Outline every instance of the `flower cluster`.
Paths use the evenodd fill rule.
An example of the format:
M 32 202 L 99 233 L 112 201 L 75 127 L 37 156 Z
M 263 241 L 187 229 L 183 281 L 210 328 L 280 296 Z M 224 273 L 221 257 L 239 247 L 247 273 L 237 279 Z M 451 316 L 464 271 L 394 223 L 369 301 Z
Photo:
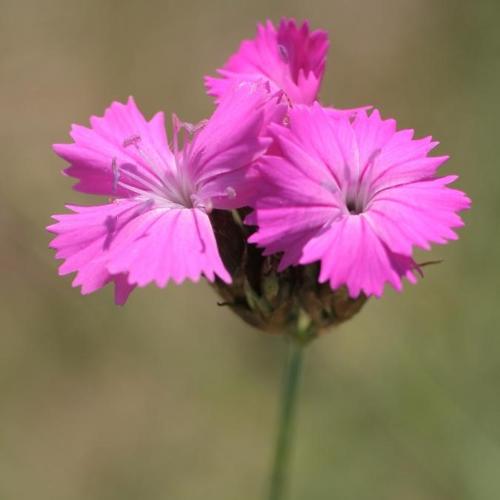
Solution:
M 413 284 L 422 271 L 411 255 L 416 247 L 428 250 L 432 243 L 442 243 L 458 238 L 453 230 L 463 224 L 458 212 L 469 207 L 470 201 L 463 192 L 447 187 L 456 176 L 437 177 L 438 169 L 448 157 L 428 155 L 437 143 L 430 138 L 414 139 L 412 130 L 398 130 L 394 119 L 382 119 L 378 110 L 339 110 L 323 106 L 318 100 L 329 43 L 326 31 L 311 31 L 308 24 L 285 19 L 276 28 L 270 21 L 258 27 L 255 39 L 245 41 L 218 72 L 220 77 L 205 77 L 206 91 L 217 99 L 213 116 L 195 125 L 184 123 L 173 114 L 171 138 L 168 142 L 162 112 L 146 121 L 131 97 L 126 104 L 114 102 L 101 117 L 91 117 L 90 128 L 74 125 L 71 131 L 72 144 L 54 144 L 54 151 L 70 164 L 64 173 L 77 179 L 76 191 L 109 197 L 109 203 L 89 206 L 67 206 L 71 213 L 56 216 L 49 230 L 56 235 L 50 245 L 64 261 L 59 274 L 77 273 L 73 282 L 85 295 L 114 282 L 116 303 L 123 304 L 133 289 L 154 282 L 161 288 L 171 281 L 198 280 L 202 275 L 215 285 L 227 304 L 253 325 L 273 330 L 304 319 L 314 331 L 352 316 L 369 296 L 381 296 L 386 283 L 401 291 L 403 277 Z

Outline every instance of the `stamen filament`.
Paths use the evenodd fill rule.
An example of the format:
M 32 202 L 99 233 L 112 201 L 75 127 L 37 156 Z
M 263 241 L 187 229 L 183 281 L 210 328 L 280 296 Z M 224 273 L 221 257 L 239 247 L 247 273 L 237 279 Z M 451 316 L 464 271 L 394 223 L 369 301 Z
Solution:
M 163 194 L 164 185 L 157 184 L 158 180 L 146 179 L 137 174 L 130 171 L 124 170 L 122 169 L 123 174 L 131 179 L 136 181 L 146 188 L 150 189 L 150 190 L 159 194 Z M 122 184 L 124 183 L 119 181 L 118 184 Z

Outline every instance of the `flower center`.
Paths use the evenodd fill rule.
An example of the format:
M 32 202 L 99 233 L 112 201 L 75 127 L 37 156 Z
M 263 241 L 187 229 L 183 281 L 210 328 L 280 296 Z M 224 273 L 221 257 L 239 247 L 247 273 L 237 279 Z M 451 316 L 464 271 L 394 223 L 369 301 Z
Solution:
M 155 151 L 147 149 L 138 134 L 123 140 L 123 148 L 133 147 L 143 163 L 118 165 L 115 157 L 112 161 L 113 185 L 114 189 L 119 186 L 128 190 L 143 198 L 151 199 L 159 205 L 193 207 L 190 183 L 181 175 L 175 157 L 175 164 L 171 165 Z
M 353 196 L 351 196 L 346 199 L 346 207 L 350 214 L 357 215 L 363 212 L 364 208 L 363 204 L 360 199 L 357 198 Z
M 381 151 L 380 149 L 376 149 L 371 154 L 361 170 L 355 169 L 353 174 L 353 169 L 347 165 L 345 167 L 345 174 L 346 180 L 344 194 L 344 200 L 345 206 L 348 212 L 353 215 L 358 215 L 363 213 L 369 208 L 372 195 L 371 182 L 374 164 Z
M 123 147 L 133 147 L 141 159 L 142 168 L 137 166 L 140 164 L 130 164 L 118 165 L 116 158 L 112 158 L 113 191 L 119 186 L 131 191 L 141 198 L 154 202 L 157 206 L 172 208 L 197 208 L 209 214 L 213 208 L 212 199 L 199 194 L 183 163 L 186 159 L 183 153 L 179 150 L 177 142 L 177 134 L 175 134 L 173 157 L 169 159 L 164 158 L 155 151 L 147 150 L 139 135 L 131 136 L 123 141 Z M 217 196 L 225 196 L 230 199 L 236 197 L 236 191 L 229 186 Z

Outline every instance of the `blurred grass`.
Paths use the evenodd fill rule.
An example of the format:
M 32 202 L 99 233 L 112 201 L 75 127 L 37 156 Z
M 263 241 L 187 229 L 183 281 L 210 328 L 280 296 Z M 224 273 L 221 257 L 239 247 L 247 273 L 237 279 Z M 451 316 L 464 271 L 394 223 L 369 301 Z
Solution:
M 69 279 L 59 279 L 44 227 L 65 202 L 91 201 L 70 191 L 71 182 L 57 173 L 64 165 L 49 150 L 53 142 L 65 142 L 71 122 L 86 123 L 90 114 L 99 114 L 110 101 L 133 94 L 148 116 L 160 108 L 196 122 L 212 110 L 211 101 L 204 95 L 201 76 L 214 71 L 236 47 L 241 38 L 252 36 L 256 21 L 286 15 L 311 18 L 313 26 L 329 29 L 332 44 L 322 98 L 342 108 L 371 103 L 420 135 L 432 134 L 441 141 L 439 153 L 453 156 L 444 170 L 460 174 L 459 184 L 474 200 L 459 242 L 432 250 L 431 257 L 445 262 L 429 268 L 421 284 L 370 302 L 358 318 L 310 347 L 307 357 L 293 469 L 292 499 L 391 500 L 497 500 L 500 495 L 500 404 L 498 393 L 500 342 L 498 334 L 500 176 L 498 172 L 498 92 L 500 80 L 499 2 L 431 1 L 291 1 L 187 2 L 5 1 L 0 2 L 0 88 L 2 181 L 0 185 L 0 498 L 8 500 L 247 499 L 262 498 L 275 431 L 276 399 L 284 352 L 281 340 L 256 333 L 216 305 L 216 297 L 206 285 L 138 290 L 125 308 L 114 308 L 109 290 L 85 298 L 70 287 Z

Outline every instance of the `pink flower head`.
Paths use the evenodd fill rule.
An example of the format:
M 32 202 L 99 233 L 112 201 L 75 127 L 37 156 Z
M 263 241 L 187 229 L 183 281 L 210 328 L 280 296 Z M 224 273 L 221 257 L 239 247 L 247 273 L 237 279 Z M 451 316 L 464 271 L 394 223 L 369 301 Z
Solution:
M 223 96 L 235 81 L 252 81 L 264 78 L 268 80 L 274 89 L 284 91 L 288 99 L 293 103 L 312 104 L 317 98 L 321 82 L 325 69 L 326 57 L 329 44 L 327 33 L 319 30 L 311 32 L 307 20 L 299 27 L 293 19 L 282 19 L 277 30 L 270 20 L 264 25 L 258 24 L 256 37 L 252 40 L 246 40 L 242 42 L 238 51 L 230 57 L 222 69 L 217 70 L 223 78 L 205 77 L 205 83 L 209 94 L 219 99 Z
M 149 122 L 144 118 L 132 98 L 125 104 L 115 102 L 106 111 L 103 117 L 91 117 L 91 128 L 74 125 L 70 134 L 75 143 L 54 145 L 55 152 L 71 164 L 65 173 L 80 180 L 75 187 L 79 191 L 115 198 L 111 203 L 92 206 L 67 206 L 74 213 L 54 216 L 56 223 L 47 228 L 56 235 L 50 246 L 57 250 L 56 257 L 64 260 L 59 274 L 77 273 L 72 286 L 81 286 L 83 295 L 92 292 L 111 282 L 115 282 L 116 302 L 124 304 L 132 288 L 154 282 L 162 288 L 170 280 L 179 283 L 187 279 L 197 281 L 203 273 L 212 282 L 216 276 L 228 283 L 232 280 L 221 260 L 208 214 L 212 208 L 234 208 L 247 204 L 252 184 L 248 179 L 249 165 L 267 149 L 271 139 L 261 135 L 278 106 L 263 84 L 248 83 L 239 85 L 225 95 L 217 109 L 207 122 L 197 127 L 179 123 L 174 115 L 173 148 L 168 146 L 162 113 L 158 113 Z M 180 128 L 186 128 L 189 135 L 181 149 L 178 143 Z
M 437 168 L 448 158 L 426 156 L 438 144 L 429 138 L 414 140 L 412 130 L 397 131 L 395 120 L 382 120 L 377 110 L 372 113 L 359 112 L 353 122 L 345 116 L 334 120 L 319 104 L 310 107 L 298 106 L 289 112 L 289 128 L 278 125 L 270 126 L 281 147 L 281 156 L 265 156 L 261 163 L 262 184 L 265 190 L 255 204 L 255 210 L 245 221 L 259 227 L 249 240 L 263 247 L 266 255 L 283 252 L 280 269 L 291 265 L 321 262 L 319 282 L 329 282 L 333 290 L 345 284 L 353 299 L 361 294 L 381 296 L 386 282 L 401 291 L 403 275 L 414 284 L 418 268 L 411 256 L 414 246 L 429 250 L 431 243 L 443 244 L 458 237 L 452 229 L 464 225 L 457 212 L 470 207 L 470 200 L 464 193 L 447 187 L 457 176 L 436 177 Z

